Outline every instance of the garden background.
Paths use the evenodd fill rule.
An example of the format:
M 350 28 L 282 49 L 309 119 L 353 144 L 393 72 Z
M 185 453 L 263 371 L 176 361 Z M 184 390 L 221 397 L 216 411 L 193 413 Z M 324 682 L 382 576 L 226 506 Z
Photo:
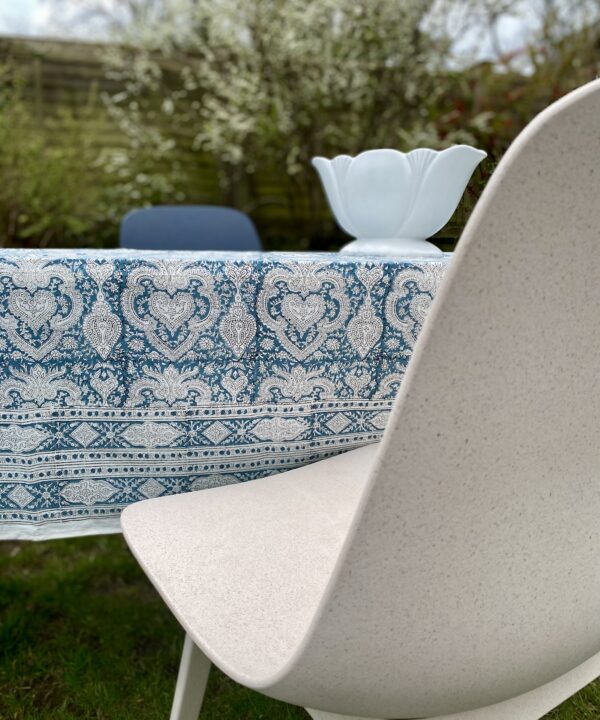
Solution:
M 444 147 L 461 141 L 486 149 L 489 157 L 476 172 L 458 211 L 437 239 L 444 250 L 452 247 L 493 168 L 513 138 L 539 110 L 573 88 L 597 76 L 600 66 L 600 0 L 406 0 L 285 0 L 197 0 L 125 0 L 115 15 L 91 1 L 79 21 L 84 23 L 101 13 L 111 39 L 102 43 L 0 37 L 0 245 L 35 247 L 115 247 L 120 219 L 129 209 L 147 204 L 217 203 L 235 206 L 251 215 L 267 249 L 337 249 L 344 238 L 332 220 L 310 160 L 313 155 L 353 154 L 374 147 Z M 521 12 L 534 16 L 521 46 L 504 53 L 499 32 L 503 21 Z M 464 37 L 485 37 L 491 49 L 482 60 L 473 44 L 462 50 Z

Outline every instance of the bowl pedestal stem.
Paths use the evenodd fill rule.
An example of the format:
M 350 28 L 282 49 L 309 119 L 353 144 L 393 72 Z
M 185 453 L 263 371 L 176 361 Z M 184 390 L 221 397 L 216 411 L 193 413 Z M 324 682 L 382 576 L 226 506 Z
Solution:
M 341 248 L 340 253 L 348 255 L 363 255 L 417 257 L 441 255 L 442 251 L 429 241 L 418 238 L 359 238 L 345 245 Z

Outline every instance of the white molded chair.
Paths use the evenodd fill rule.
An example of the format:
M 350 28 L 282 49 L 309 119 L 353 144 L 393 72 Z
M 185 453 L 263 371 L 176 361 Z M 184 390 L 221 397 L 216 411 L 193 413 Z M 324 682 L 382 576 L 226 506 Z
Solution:
M 536 118 L 507 152 L 473 213 L 417 343 L 382 442 L 270 478 L 134 504 L 123 515 L 124 536 L 149 577 L 188 633 L 172 718 L 196 720 L 211 660 L 236 681 L 273 697 L 308 708 L 312 718 L 441 718 L 452 720 L 536 720 L 600 674 L 600 81 L 595 81 L 560 100 Z

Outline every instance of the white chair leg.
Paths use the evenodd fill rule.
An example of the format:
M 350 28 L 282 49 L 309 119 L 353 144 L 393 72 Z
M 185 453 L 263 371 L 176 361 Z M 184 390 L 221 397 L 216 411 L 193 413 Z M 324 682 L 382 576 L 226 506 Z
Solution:
M 306 710 L 313 720 L 380 720 L 373 718 L 368 718 L 352 716 L 343 716 L 338 714 L 330 713 L 322 711 L 305 708 Z
M 211 662 L 206 656 L 195 644 L 190 636 L 186 632 L 183 648 L 171 712 L 169 720 L 197 720 L 200 712 L 211 666 Z

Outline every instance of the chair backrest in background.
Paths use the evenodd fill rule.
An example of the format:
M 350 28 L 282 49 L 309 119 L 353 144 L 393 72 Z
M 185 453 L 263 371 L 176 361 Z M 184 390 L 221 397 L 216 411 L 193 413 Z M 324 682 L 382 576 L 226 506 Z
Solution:
M 214 206 L 155 206 L 131 211 L 123 218 L 120 234 L 120 246 L 125 248 L 153 250 L 228 250 L 261 251 L 261 244 L 255 226 L 247 215 L 233 208 Z

